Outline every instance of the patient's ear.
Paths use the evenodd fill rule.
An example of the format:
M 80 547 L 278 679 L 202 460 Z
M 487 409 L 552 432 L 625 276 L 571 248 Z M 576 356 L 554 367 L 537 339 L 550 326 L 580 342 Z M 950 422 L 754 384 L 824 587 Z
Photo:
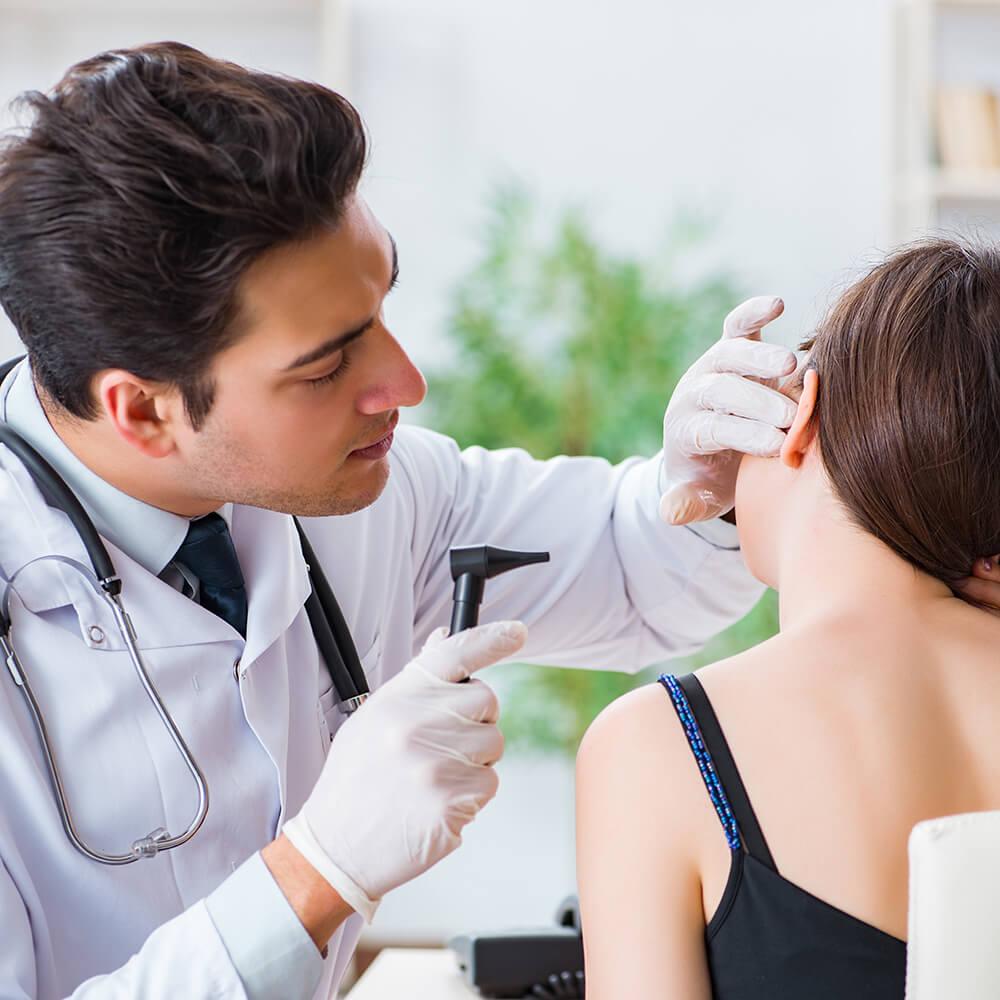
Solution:
M 819 379 L 818 372 L 814 369 L 808 369 L 805 373 L 801 394 L 798 401 L 798 409 L 793 422 L 787 432 L 779 455 L 784 465 L 795 469 L 799 468 L 816 433 L 816 423 L 813 416 L 818 393 Z

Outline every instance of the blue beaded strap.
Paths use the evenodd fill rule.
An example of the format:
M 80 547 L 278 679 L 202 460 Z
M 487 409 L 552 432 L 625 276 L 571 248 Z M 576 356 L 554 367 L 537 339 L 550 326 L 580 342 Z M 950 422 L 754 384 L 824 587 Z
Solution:
M 682 725 L 713 805 L 723 826 L 728 845 L 733 851 L 742 848 L 738 826 L 727 797 L 686 696 L 674 675 L 668 674 L 661 674 L 658 679 L 668 693 Z

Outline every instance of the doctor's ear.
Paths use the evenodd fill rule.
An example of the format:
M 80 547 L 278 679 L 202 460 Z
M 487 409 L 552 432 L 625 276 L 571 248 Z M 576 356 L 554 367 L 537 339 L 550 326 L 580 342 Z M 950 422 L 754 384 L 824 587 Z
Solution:
M 142 379 L 129 372 L 119 369 L 109 369 L 98 374 L 95 379 L 95 390 L 103 414 L 121 437 L 147 457 L 160 458 L 170 454 L 175 448 L 174 425 L 179 413 L 183 415 L 183 403 L 179 391 L 163 384 Z
M 804 374 L 804 378 L 796 415 L 792 424 L 788 430 L 780 452 L 781 462 L 794 470 L 799 468 L 816 434 L 817 429 L 814 414 L 818 394 L 819 376 L 815 369 L 807 369 Z

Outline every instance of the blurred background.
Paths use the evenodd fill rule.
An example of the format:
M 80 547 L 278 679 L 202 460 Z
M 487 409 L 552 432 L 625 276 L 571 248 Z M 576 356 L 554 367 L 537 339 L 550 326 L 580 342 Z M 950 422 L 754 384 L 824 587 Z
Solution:
M 363 192 L 400 247 L 401 283 L 387 304 L 389 323 L 431 380 L 430 399 L 407 418 L 486 446 L 522 445 L 537 455 L 592 453 L 615 459 L 658 450 L 662 409 L 679 374 L 718 336 L 725 313 L 748 294 L 781 294 L 787 311 L 766 336 L 793 345 L 807 335 L 841 287 L 891 247 L 932 230 L 995 236 L 1000 228 L 1000 60 L 1000 0 L 842 0 L 834 6 L 779 0 L 693 4 L 667 0 L 511 0 L 494 6 L 449 0 L 135 0 L 0 0 L 0 128 L 16 123 L 8 102 L 24 89 L 48 89 L 73 62 L 106 49 L 172 37 L 248 66 L 319 80 L 346 94 L 366 118 L 373 148 Z M 388 944 L 439 944 L 458 931 L 548 923 L 560 899 L 573 890 L 573 752 L 586 725 L 608 700 L 651 677 L 515 666 L 493 671 L 488 678 L 500 689 L 509 744 L 499 797 L 467 832 L 464 849 L 387 900 L 363 944 L 369 954 Z M 756 642 L 777 626 L 773 593 L 744 621 L 673 669 L 683 671 Z M 0 317 L 2 357 L 18 352 L 17 338 Z

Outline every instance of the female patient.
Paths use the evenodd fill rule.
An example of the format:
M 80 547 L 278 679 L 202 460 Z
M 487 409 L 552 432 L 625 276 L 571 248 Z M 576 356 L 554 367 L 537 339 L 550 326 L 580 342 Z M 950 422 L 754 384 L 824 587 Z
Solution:
M 908 248 L 878 267 L 844 294 L 813 341 L 804 370 L 786 390 L 799 404 L 779 458 L 744 458 L 736 487 L 741 548 L 753 574 L 780 592 L 780 635 L 679 681 L 669 676 L 612 704 L 589 729 L 578 758 L 578 865 L 590 1000 L 633 998 L 812 1000 L 903 997 L 907 919 L 907 838 L 914 823 L 930 817 L 1000 807 L 1000 619 L 971 605 L 952 590 L 978 560 L 1000 547 L 1000 249 L 975 249 L 944 241 Z

